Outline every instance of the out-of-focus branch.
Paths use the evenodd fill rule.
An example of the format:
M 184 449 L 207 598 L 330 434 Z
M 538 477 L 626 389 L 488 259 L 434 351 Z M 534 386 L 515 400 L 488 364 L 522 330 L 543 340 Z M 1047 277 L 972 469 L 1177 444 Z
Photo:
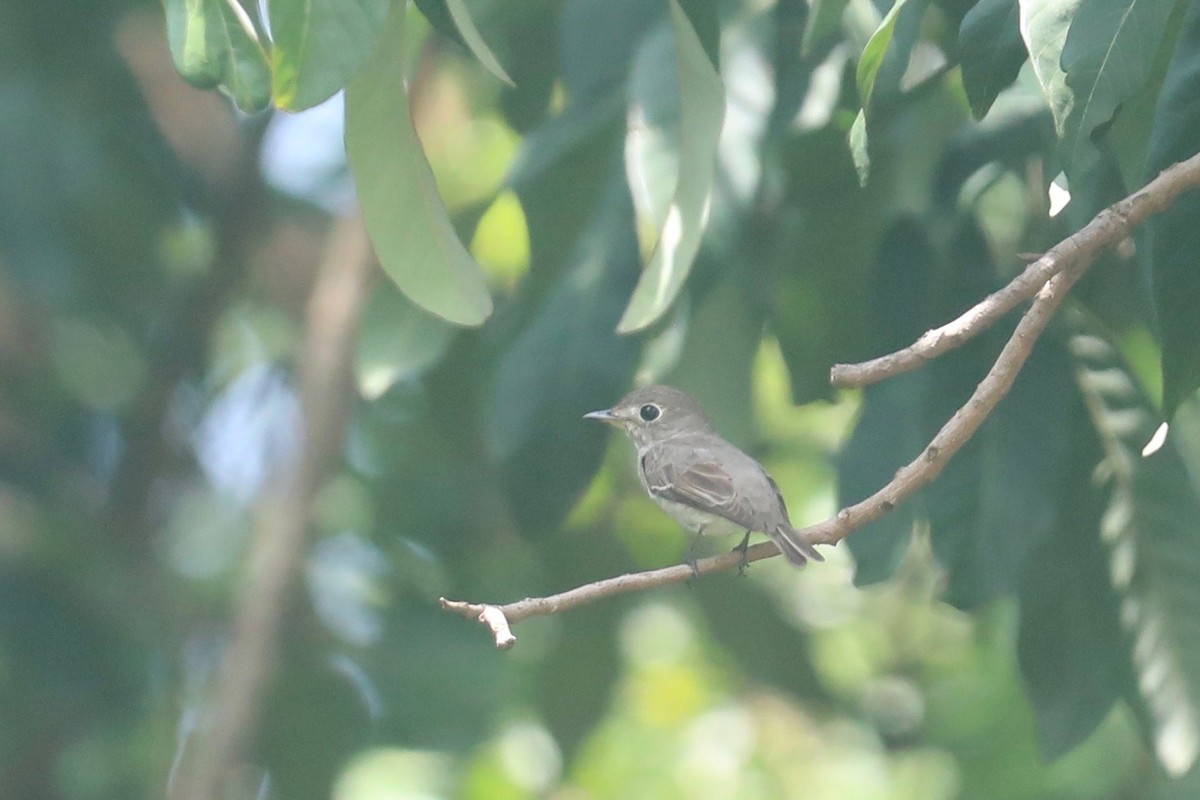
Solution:
M 871 496 L 836 513 L 833 517 L 799 531 L 812 544 L 835 544 L 855 530 L 879 518 L 937 478 L 951 457 L 970 439 L 1010 389 L 1038 339 L 1071 288 L 1105 247 L 1118 243 L 1151 214 L 1163 210 L 1183 191 L 1200 185 L 1200 154 L 1167 169 L 1142 189 L 1099 214 L 1087 227 L 1060 243 L 1007 286 L 943 329 L 958 325 L 957 334 L 930 338 L 932 332 L 907 349 L 863 365 L 862 383 L 905 372 L 963 342 L 1031 295 L 1033 300 L 991 368 L 970 397 L 912 462 L 900 468 L 891 480 Z M 687 564 L 623 575 L 591 583 L 555 595 L 521 600 L 507 605 L 486 604 L 440 599 L 443 609 L 480 621 L 492 634 L 497 647 L 506 649 L 516 643 L 510 625 L 531 616 L 553 614 L 609 596 L 682 582 L 694 574 Z M 735 552 L 701 560 L 695 565 L 701 575 L 731 567 L 741 562 L 740 553 Z M 747 562 L 779 555 L 775 545 L 767 541 L 748 549 Z
M 279 634 L 290 587 L 303 552 L 313 498 L 328 467 L 340 449 L 352 389 L 350 369 L 353 341 L 367 288 L 371 251 L 361 221 L 356 215 L 338 220 L 332 228 L 327 249 L 315 281 L 307 310 L 305 338 L 298 370 L 302 428 L 296 457 L 262 505 L 250 549 L 247 568 L 236 595 L 231 636 L 218 669 L 206 717 L 196 737 L 194 755 L 171 796 L 179 800 L 215 800 L 226 777 L 235 766 L 257 724 L 262 697 L 274 666 Z
M 1148 217 L 1167 208 L 1180 193 L 1200 183 L 1200 154 L 1165 170 L 1143 188 L 1101 212 L 1083 228 L 1049 250 L 1004 287 L 990 295 L 953 321 L 927 332 L 911 345 L 895 352 L 862 363 L 833 365 L 830 382 L 837 387 L 862 387 L 916 368 L 947 351 L 959 346 L 997 322 L 1002 316 L 1029 299 L 1056 274 L 1081 264 L 1090 265 L 1103 250 L 1122 241 Z

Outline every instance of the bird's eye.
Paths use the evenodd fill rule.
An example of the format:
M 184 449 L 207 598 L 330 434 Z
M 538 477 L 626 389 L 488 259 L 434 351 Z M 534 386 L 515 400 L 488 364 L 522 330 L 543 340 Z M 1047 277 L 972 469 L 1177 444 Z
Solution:
M 660 416 L 661 411 L 659 407 L 653 404 L 645 404 L 639 410 L 639 415 L 641 419 L 647 422 L 652 422 Z

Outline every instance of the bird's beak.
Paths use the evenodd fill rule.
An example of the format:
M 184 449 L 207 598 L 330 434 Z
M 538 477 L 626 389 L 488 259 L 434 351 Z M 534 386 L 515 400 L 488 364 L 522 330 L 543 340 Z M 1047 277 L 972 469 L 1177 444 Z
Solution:
M 593 419 L 612 424 L 615 424 L 620 420 L 608 409 L 590 412 L 584 415 L 583 419 Z

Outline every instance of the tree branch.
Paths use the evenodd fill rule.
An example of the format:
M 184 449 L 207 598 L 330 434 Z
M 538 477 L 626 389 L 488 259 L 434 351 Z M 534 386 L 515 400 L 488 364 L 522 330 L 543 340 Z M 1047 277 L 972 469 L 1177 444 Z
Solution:
M 1200 185 L 1200 158 L 1199 154 L 1167 169 L 1140 190 L 1101 212 L 1085 227 L 1054 247 L 1006 286 L 951 323 L 923 335 L 915 344 L 895 353 L 859 365 L 836 365 L 831 378 L 836 385 L 861 386 L 908 371 L 975 336 L 1025 299 L 1034 298 L 996 360 L 972 394 L 913 461 L 899 469 L 888 483 L 861 502 L 841 509 L 833 517 L 799 531 L 812 544 L 835 544 L 853 531 L 883 516 L 938 477 L 951 457 L 961 449 L 1009 391 L 1036 342 L 1070 290 L 1103 249 L 1122 240 L 1151 214 L 1163 211 L 1181 192 Z M 439 598 L 442 608 L 480 622 L 491 631 L 496 646 L 505 650 L 517 642 L 510 626 L 531 616 L 549 615 L 613 595 L 683 582 L 694 574 L 690 565 L 679 565 L 604 579 L 547 597 L 529 598 L 505 605 L 473 603 Z M 739 551 L 699 560 L 695 567 L 701 575 L 733 567 L 742 560 Z M 773 542 L 762 542 L 746 551 L 747 562 L 780 555 Z
M 960 346 L 998 321 L 1002 316 L 1029 299 L 1056 274 L 1081 264 L 1090 265 L 1103 250 L 1120 242 L 1148 217 L 1167 208 L 1180 193 L 1200 183 L 1200 153 L 1165 170 L 1143 188 L 1101 212 L 1089 224 L 1048 251 L 1004 287 L 990 295 L 955 320 L 925 333 L 913 344 L 890 354 L 857 364 L 835 364 L 831 370 L 831 384 L 840 387 L 862 387 L 916 368 L 947 351 Z
M 347 412 L 353 340 L 366 291 L 371 252 L 360 218 L 353 216 L 336 220 L 312 290 L 306 317 L 306 332 L 298 367 L 300 404 L 303 416 L 300 447 L 294 463 L 287 467 L 277 489 L 265 498 L 250 548 L 247 570 L 238 588 L 231 636 L 215 677 L 213 694 L 204 725 L 199 729 L 194 758 L 171 796 L 180 800 L 215 800 L 256 727 L 262 695 L 271 677 L 291 581 L 301 561 L 313 498 L 325 473 L 340 447 Z

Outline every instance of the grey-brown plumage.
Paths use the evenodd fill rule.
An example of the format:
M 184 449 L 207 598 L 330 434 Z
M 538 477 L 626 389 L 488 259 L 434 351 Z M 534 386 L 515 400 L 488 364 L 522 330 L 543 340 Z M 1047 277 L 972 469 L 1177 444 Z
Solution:
M 823 561 L 823 557 L 792 527 L 783 497 L 774 481 L 757 461 L 719 436 L 695 400 L 680 390 L 660 385 L 636 389 L 611 408 L 584 415 L 621 427 L 631 438 L 637 451 L 639 478 L 648 493 L 671 517 L 697 534 L 733 533 L 739 531 L 764 533 L 774 541 L 788 561 L 799 568 L 809 559 Z

